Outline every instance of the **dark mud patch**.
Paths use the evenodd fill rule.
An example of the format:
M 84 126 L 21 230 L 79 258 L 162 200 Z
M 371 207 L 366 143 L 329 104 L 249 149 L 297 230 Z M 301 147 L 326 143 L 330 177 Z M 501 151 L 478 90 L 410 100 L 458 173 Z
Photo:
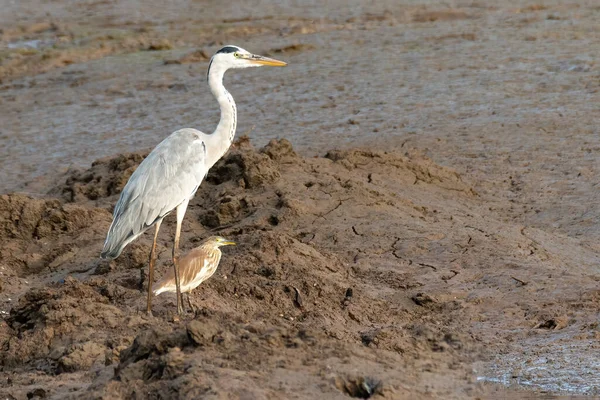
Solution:
M 211 56 L 206 50 L 200 49 L 185 54 L 179 58 L 171 59 L 167 59 L 163 62 L 167 65 L 170 64 L 188 64 L 193 63 L 204 62 L 210 59 Z
M 295 53 L 307 51 L 317 48 L 311 44 L 307 44 L 299 43 L 297 44 L 293 44 L 282 47 L 272 49 L 268 51 L 267 55 L 275 55 L 280 54 Z
M 419 11 L 415 12 L 412 17 L 412 21 L 420 23 L 431 22 L 453 21 L 458 20 L 471 18 L 469 14 L 462 10 L 458 10 L 451 9 L 447 10 L 429 10 Z

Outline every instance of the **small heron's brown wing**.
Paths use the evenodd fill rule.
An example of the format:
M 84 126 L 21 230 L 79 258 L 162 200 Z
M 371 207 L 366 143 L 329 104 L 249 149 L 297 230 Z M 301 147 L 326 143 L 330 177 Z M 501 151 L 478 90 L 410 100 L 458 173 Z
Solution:
M 156 283 L 153 286 L 153 292 L 155 296 L 163 292 L 169 292 L 175 290 L 175 282 L 173 269 L 172 267 L 167 270 L 165 275 Z
M 210 257 L 208 252 L 202 248 L 196 248 L 189 252 L 185 257 L 181 259 L 180 264 L 180 277 L 181 287 L 186 286 L 191 284 L 195 279 L 197 275 L 204 267 L 207 261 Z
M 192 250 L 181 258 L 179 261 L 179 265 L 180 285 L 183 291 L 184 288 L 192 283 L 197 275 L 203 267 L 208 258 L 207 259 L 208 254 L 203 248 L 199 247 Z M 167 269 L 167 271 L 163 278 L 153 286 L 153 291 L 157 294 L 164 291 L 175 291 L 175 280 L 173 267 Z

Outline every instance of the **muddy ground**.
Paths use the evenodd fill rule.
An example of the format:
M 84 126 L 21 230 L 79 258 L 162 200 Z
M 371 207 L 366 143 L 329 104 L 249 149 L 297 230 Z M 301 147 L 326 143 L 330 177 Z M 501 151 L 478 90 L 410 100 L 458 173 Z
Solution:
M 216 1 L 138 2 L 134 1 L 53 2 L 13 1 L 0 12 L 0 167 L 3 172 L 0 201 L 0 396 L 7 398 L 368 398 L 496 398 L 545 397 L 554 394 L 599 394 L 598 361 L 599 256 L 598 136 L 600 7 L 593 1 L 548 1 L 388 2 L 266 3 L 225 6 Z M 118 194 L 145 154 L 168 133 L 185 125 L 210 132 L 219 117 L 204 80 L 209 56 L 226 42 L 289 61 L 288 68 L 230 72 L 225 81 L 239 106 L 238 142 L 210 173 L 191 204 L 183 228 L 182 249 L 189 250 L 205 237 L 217 233 L 240 243 L 225 250 L 218 273 L 193 293 L 199 311 L 174 323 L 175 298 L 167 294 L 156 297 L 153 317 L 146 315 L 139 279 L 148 259 L 150 233 L 130 245 L 118 259 L 109 263 L 98 258 Z M 159 237 L 159 275 L 169 268 L 174 222 L 168 218 Z

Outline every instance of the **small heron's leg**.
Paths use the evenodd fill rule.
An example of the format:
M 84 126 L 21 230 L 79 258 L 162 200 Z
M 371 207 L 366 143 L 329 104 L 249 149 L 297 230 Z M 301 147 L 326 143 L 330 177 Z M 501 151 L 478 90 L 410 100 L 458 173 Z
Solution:
M 190 295 L 191 291 L 187 292 L 186 294 L 188 306 L 192 313 L 195 313 L 195 309 L 191 302 L 190 297 Z
M 151 313 L 152 289 L 153 284 L 154 280 L 154 269 L 156 258 L 156 244 L 157 238 L 162 221 L 162 218 L 156 222 L 155 227 L 155 231 L 153 240 L 153 244 L 151 249 L 149 265 L 148 284 L 147 310 L 147 313 Z
M 138 285 L 140 292 L 143 292 L 144 290 L 144 282 L 146 278 L 144 270 L 144 268 L 140 268 L 140 280 Z
M 173 250 L 173 261 L 175 280 L 176 285 L 177 305 L 177 311 L 179 315 L 183 315 L 183 308 L 180 281 L 178 260 L 179 256 L 179 242 L 182 223 L 189 201 L 189 199 L 187 199 L 179 205 L 178 205 L 176 210 L 177 218 L 177 223 L 175 236 Z

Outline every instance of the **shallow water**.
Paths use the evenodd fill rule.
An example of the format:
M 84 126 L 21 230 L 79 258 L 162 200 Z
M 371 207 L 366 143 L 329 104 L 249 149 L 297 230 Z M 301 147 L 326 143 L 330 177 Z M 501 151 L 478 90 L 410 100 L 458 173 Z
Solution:
M 587 328 L 579 326 L 565 329 L 561 331 L 544 333 L 519 341 L 523 351 L 501 355 L 478 372 L 477 381 L 501 384 L 508 387 L 527 387 L 537 392 L 552 393 L 558 393 L 565 396 L 579 395 L 594 396 L 600 396 L 600 362 L 597 356 L 598 345 L 597 340 L 580 337 Z

